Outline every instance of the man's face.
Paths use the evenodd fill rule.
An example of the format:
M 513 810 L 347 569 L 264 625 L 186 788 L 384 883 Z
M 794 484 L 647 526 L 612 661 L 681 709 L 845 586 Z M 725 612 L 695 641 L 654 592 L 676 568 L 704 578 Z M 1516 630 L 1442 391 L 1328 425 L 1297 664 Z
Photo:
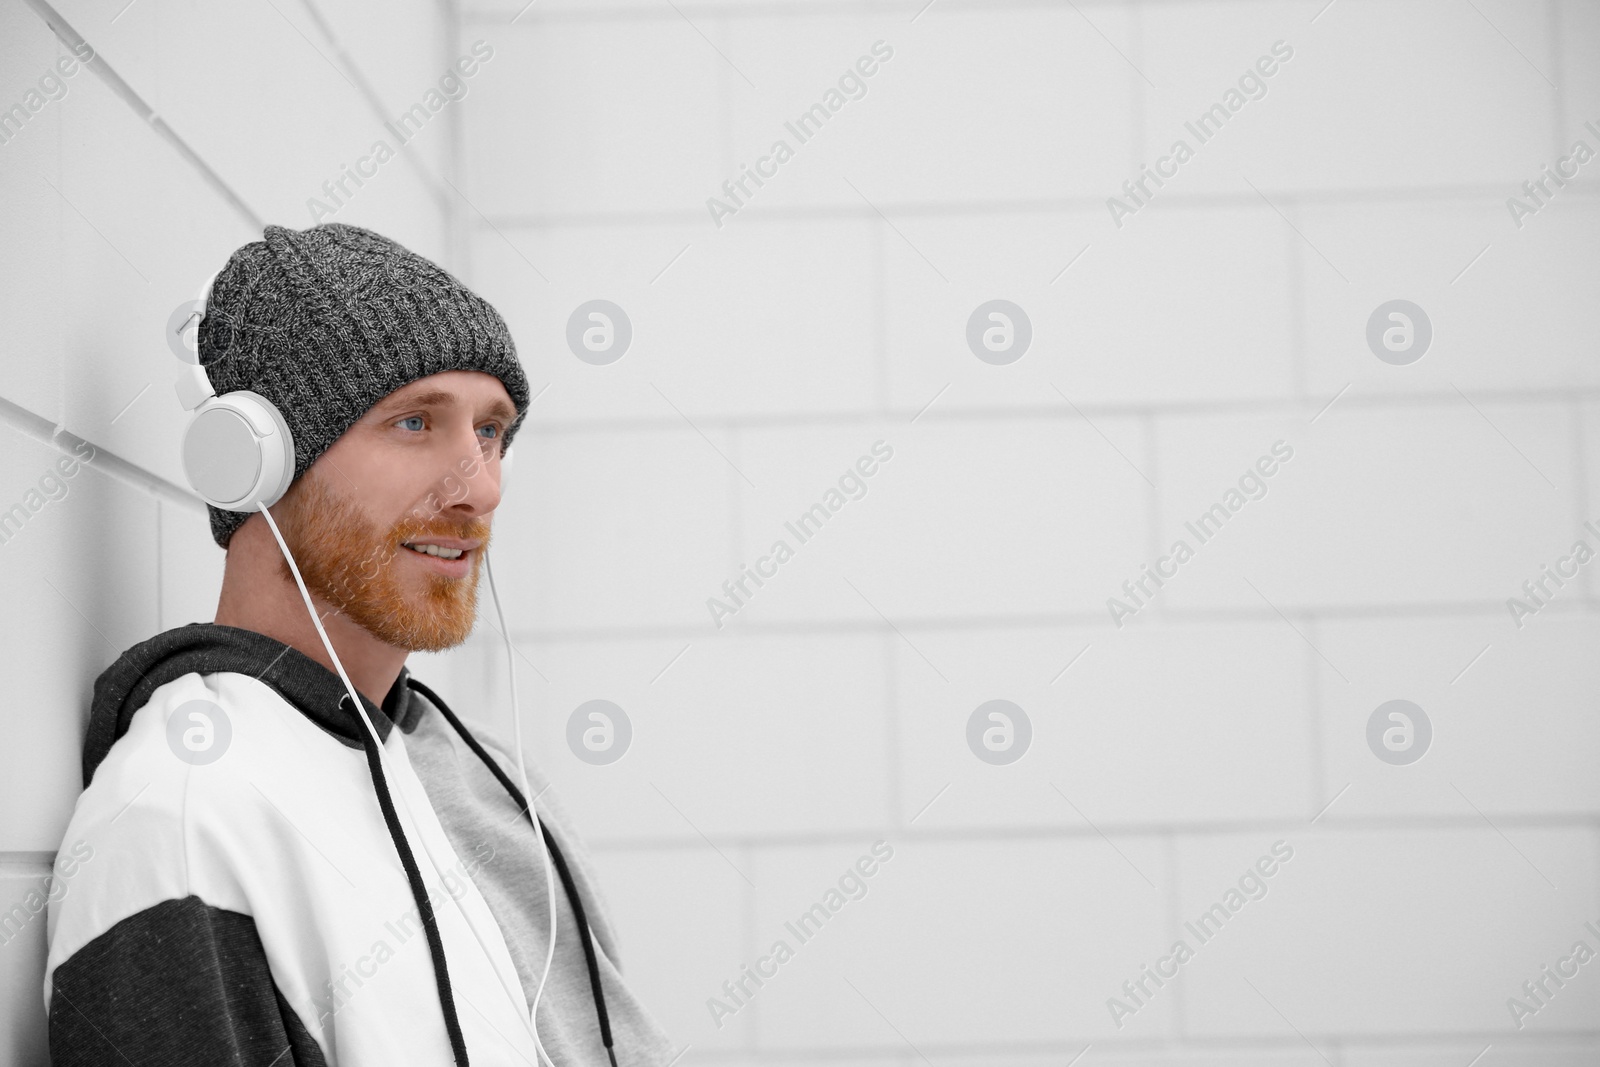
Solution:
M 477 371 L 447 371 L 414 381 L 384 398 L 322 454 L 272 510 L 309 591 L 388 644 L 414 651 L 437 651 L 460 645 L 475 623 L 479 567 L 490 537 L 490 521 L 499 501 L 501 439 L 517 413 L 499 379 Z M 453 561 L 420 553 L 406 545 L 429 543 L 463 552 Z M 285 581 L 294 581 L 286 563 L 280 567 Z

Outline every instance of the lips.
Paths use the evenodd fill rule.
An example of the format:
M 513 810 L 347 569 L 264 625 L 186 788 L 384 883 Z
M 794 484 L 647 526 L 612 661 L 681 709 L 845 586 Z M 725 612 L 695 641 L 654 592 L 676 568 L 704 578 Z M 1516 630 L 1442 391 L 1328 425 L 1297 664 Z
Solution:
M 477 541 L 443 538 L 429 538 L 406 543 L 403 547 L 403 554 L 438 574 L 453 578 L 466 577 L 469 573 L 474 553 L 482 543 Z M 461 553 L 456 558 L 451 559 L 422 550 L 424 546 L 430 546 L 440 551 Z
M 408 543 L 402 546 L 418 553 L 432 556 L 438 558 L 449 560 L 460 558 L 464 550 L 457 548 L 436 545 L 429 543 Z
M 483 544 L 481 540 L 428 536 L 415 539 L 405 543 L 405 547 L 432 547 L 442 549 L 458 550 L 465 552 L 478 548 Z

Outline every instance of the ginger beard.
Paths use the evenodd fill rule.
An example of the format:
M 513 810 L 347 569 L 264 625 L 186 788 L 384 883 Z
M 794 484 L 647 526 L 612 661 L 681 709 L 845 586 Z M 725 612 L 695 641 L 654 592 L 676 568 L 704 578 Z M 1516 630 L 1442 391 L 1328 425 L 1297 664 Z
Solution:
M 461 644 L 475 627 L 478 572 L 491 535 L 489 523 L 479 518 L 462 523 L 422 519 L 411 513 L 386 531 L 369 521 L 355 502 L 330 490 L 312 469 L 291 489 L 274 515 L 310 594 L 340 611 L 385 643 L 412 651 L 441 651 Z M 462 579 L 438 574 L 403 557 L 416 554 L 401 545 L 430 536 L 483 540 L 483 544 L 471 552 L 471 572 Z M 280 571 L 286 581 L 294 582 L 286 561 L 280 560 Z

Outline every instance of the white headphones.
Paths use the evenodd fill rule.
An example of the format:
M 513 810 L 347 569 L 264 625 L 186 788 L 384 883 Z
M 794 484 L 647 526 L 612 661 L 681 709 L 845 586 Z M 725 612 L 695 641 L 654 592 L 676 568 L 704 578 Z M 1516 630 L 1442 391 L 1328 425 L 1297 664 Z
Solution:
M 186 365 L 174 384 L 183 410 L 196 412 L 183 434 L 181 456 L 188 482 L 205 502 L 224 511 L 253 512 L 280 500 L 293 480 L 295 461 L 293 439 L 285 419 L 273 403 L 251 390 L 237 390 L 218 397 L 204 367 L 198 362 L 198 322 L 204 315 L 215 273 L 205 283 L 196 302 L 196 363 Z

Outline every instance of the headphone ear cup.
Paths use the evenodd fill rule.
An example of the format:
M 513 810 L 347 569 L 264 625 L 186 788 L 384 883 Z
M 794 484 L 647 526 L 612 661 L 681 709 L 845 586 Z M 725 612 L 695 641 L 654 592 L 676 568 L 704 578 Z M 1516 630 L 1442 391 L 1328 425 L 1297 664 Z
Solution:
M 184 471 L 192 488 L 209 504 L 223 510 L 249 513 L 280 500 L 294 478 L 295 453 L 291 432 L 277 407 L 256 392 L 241 390 L 208 399 L 199 406 L 184 433 L 181 452 Z

